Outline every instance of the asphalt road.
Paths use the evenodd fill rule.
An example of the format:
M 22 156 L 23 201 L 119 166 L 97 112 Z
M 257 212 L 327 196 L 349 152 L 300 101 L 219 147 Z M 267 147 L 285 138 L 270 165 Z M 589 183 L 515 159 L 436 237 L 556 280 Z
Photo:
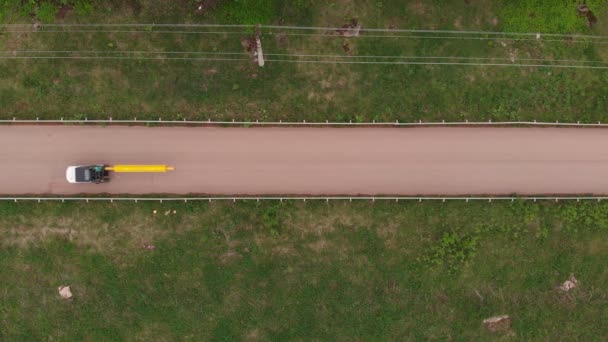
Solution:
M 608 195 L 608 129 L 537 128 L 206 128 L 55 126 L 0 126 L 0 195 L 51 194 L 63 195 L 85 193 L 143 194 L 278 195 L 423 195 L 596 194 Z M 65 179 L 65 168 L 70 165 L 96 164 L 168 164 L 177 168 L 175 172 L 163 174 L 113 174 L 109 184 L 68 184 Z

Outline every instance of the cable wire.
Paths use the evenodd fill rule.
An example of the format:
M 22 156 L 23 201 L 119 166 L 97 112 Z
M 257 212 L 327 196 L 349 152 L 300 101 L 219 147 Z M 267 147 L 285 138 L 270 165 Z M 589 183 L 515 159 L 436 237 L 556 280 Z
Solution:
M 535 38 L 519 38 L 497 37 L 467 37 L 445 36 L 432 36 L 410 35 L 370 35 L 362 34 L 352 38 L 400 38 L 423 39 L 433 39 L 456 40 L 481 40 L 479 41 L 488 40 L 513 41 L 526 41 L 547 42 L 590 43 L 589 41 L 581 40 L 570 40 L 570 41 L 562 39 L 551 39 Z M 279 33 L 289 36 L 319 37 L 325 37 L 348 38 L 339 34 L 313 34 L 285 33 Z M 608 41 L 593 41 L 594 44 L 606 44 Z M 604 38 L 608 40 L 608 37 Z
M 608 69 L 608 66 L 575 65 L 553 64 L 530 64 L 508 63 L 483 63 L 461 62 L 421 62 L 399 61 L 388 62 L 384 61 L 338 61 L 316 60 L 296 60 L 274 59 L 267 59 L 266 62 L 306 63 L 333 64 L 359 64 L 382 65 L 429 65 L 452 66 L 488 66 L 511 67 L 535 67 L 558 68 L 594 69 Z
M 587 63 L 608 64 L 608 62 L 599 60 L 554 59 L 554 60 L 539 58 L 516 58 L 494 57 L 449 56 L 398 56 L 376 55 L 358 55 L 312 54 L 295 54 L 273 53 L 265 53 L 266 56 L 304 58 L 345 59 L 425 59 L 468 60 L 482 60 L 493 61 L 497 60 L 512 61 L 531 61 L 553 63 Z M 54 54 L 58 53 L 63 54 L 119 54 L 146 54 L 169 55 L 246 55 L 246 52 L 184 51 L 143 51 L 139 50 L 131 51 L 111 51 L 89 50 L 15 50 L 13 51 L 0 51 L 0 54 Z M 18 56 L 23 58 L 34 57 L 54 57 L 52 56 Z M 90 56 L 74 56 L 85 58 Z M 139 57 L 131 57 L 136 60 Z
M 563 59 L 551 60 L 539 58 L 515 58 L 493 57 L 481 57 L 459 56 L 401 56 L 361 55 L 357 56 L 353 55 L 326 55 L 304 54 L 281 54 L 265 53 L 264 56 L 294 57 L 302 57 L 307 58 L 311 57 L 332 58 L 369 58 L 392 59 L 453 59 L 476 60 L 507 60 L 530 61 L 558 62 L 563 63 L 595 63 L 608 64 L 608 61 L 592 60 L 585 60 Z
M 155 60 L 159 61 L 166 60 L 182 60 L 205 61 L 251 61 L 251 59 L 237 58 L 216 58 L 182 57 L 134 57 L 112 56 L 0 56 L 0 60 L 2 59 L 6 60 L 13 59 L 78 59 L 82 60 L 89 59 L 121 60 Z
M 9 30 L 7 31 L 3 31 L 3 33 L 160 33 L 183 34 L 250 34 L 250 32 L 244 31 L 178 31 L 166 30 L 162 31 L 150 30 L 68 30 L 70 31 L 62 30 Z
M 495 67 L 530 67 L 553 68 L 591 69 L 607 70 L 608 66 L 579 65 L 565 64 L 532 64 L 510 63 L 483 63 L 461 62 L 430 62 L 400 61 L 345 61 L 313 60 L 297 60 L 275 59 L 267 59 L 266 62 L 289 63 L 307 63 L 330 64 L 356 64 L 379 65 L 426 65 L 449 66 L 477 66 L 486 67 L 490 66 Z M 92 59 L 115 60 L 154 60 L 158 61 L 171 60 L 213 61 L 251 61 L 251 59 L 227 58 L 209 58 L 187 57 L 133 57 L 111 56 L 0 56 L 0 59 L 68 59 L 77 60 Z
M 462 34 L 489 35 L 535 36 L 539 35 L 555 37 L 583 38 L 598 39 L 606 39 L 608 36 L 596 35 L 572 34 L 551 33 L 529 32 L 510 32 L 488 31 L 460 30 L 439 30 L 417 29 L 367 28 L 361 28 L 360 31 L 365 32 L 424 33 Z M 77 23 L 73 24 L 44 24 L 43 27 L 211 27 L 220 28 L 224 27 L 237 28 L 254 28 L 258 25 L 222 24 L 186 24 L 138 23 L 108 24 L 100 23 Z M 303 26 L 264 25 L 263 25 L 259 25 L 263 28 L 293 30 L 301 30 L 332 31 L 343 30 L 346 28 L 340 27 L 325 27 Z M 25 27 L 32 26 L 32 24 L 0 24 L 0 27 Z

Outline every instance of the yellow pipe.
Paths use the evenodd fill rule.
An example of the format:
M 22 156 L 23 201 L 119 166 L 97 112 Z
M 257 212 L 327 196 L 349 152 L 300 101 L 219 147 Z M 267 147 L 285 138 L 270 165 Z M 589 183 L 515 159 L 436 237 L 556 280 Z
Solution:
M 124 173 L 145 172 L 155 172 L 162 173 L 175 170 L 175 168 L 170 166 L 164 165 L 116 165 L 112 166 L 105 167 L 106 170 L 113 171 L 117 173 Z

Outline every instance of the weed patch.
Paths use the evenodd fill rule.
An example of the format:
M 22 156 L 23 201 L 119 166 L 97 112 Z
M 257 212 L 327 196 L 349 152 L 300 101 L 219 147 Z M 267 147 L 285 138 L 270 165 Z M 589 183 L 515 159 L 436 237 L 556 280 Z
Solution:
M 577 7 L 577 3 L 585 3 L 591 11 L 597 13 L 605 8 L 607 0 L 569 1 L 535 0 L 514 0 L 512 1 L 504 1 L 504 5 L 499 12 L 503 22 L 504 30 L 508 32 L 532 32 L 565 33 L 584 32 L 589 30 L 587 18 L 578 14 Z
M 430 255 L 422 258 L 423 261 L 435 266 L 440 266 L 444 267 L 450 272 L 457 272 L 463 264 L 475 256 L 479 239 L 479 234 L 460 234 L 456 232 L 446 232 L 436 244 L 432 246 Z
M 608 256 L 602 249 L 606 236 L 602 214 L 606 211 L 604 203 L 558 204 L 546 202 L 484 203 L 361 203 L 309 201 L 305 204 L 263 202 L 165 203 L 24 203 L 0 202 L 0 298 L 4 324 L 2 339 L 131 339 L 156 333 L 155 338 L 182 339 L 194 335 L 204 339 L 232 339 L 252 335 L 278 339 L 325 339 L 346 338 L 410 340 L 446 339 L 485 340 L 493 337 L 481 327 L 483 319 L 504 312 L 514 319 L 510 330 L 520 339 L 592 339 L 604 332 L 603 305 L 606 295 L 605 266 Z M 556 289 L 570 273 L 575 273 L 579 286 L 566 294 Z M 73 296 L 68 303 L 58 296 L 58 286 L 70 286 Z M 550 234 L 539 240 L 534 233 L 538 227 L 547 227 Z M 578 230 L 561 229 L 568 226 L 579 226 Z
M 125 51 L 145 51 L 140 56 L 156 56 L 160 51 L 242 53 L 243 61 L 179 60 L 17 60 L 3 59 L 0 63 L 0 118 L 53 119 L 84 113 L 91 119 L 107 118 L 124 119 L 167 119 L 177 117 L 194 120 L 230 120 L 291 121 L 384 122 L 451 121 L 517 121 L 604 122 L 608 98 L 602 92 L 608 74 L 602 70 L 495 67 L 303 63 L 269 62 L 261 69 L 247 57 L 240 44 L 241 40 L 251 38 L 251 32 L 221 34 L 176 34 L 150 26 L 135 32 L 81 32 L 68 28 L 66 33 L 35 32 L 19 34 L 2 31 L 0 43 L 8 51 L 33 50 L 62 50 L 100 51 L 113 54 Z M 603 1 L 588 2 L 588 7 L 597 16 L 598 24 L 590 29 L 585 26 L 585 18 L 577 16 L 576 3 L 543 1 L 475 1 L 466 5 L 456 2 L 413 1 L 405 5 L 396 0 L 382 1 L 381 5 L 349 1 L 328 6 L 310 1 L 283 2 L 250 0 L 221 2 L 201 15 L 194 3 L 175 1 L 128 2 L 56 1 L 25 2 L 21 5 L 8 0 L 0 0 L 5 23 L 31 23 L 32 16 L 43 4 L 72 9 L 61 19 L 61 23 L 90 22 L 119 23 L 132 22 L 179 23 L 181 19 L 193 23 L 243 24 L 276 23 L 287 25 L 340 26 L 354 17 L 365 27 L 423 28 L 454 29 L 454 22 L 463 30 L 555 32 L 563 30 L 601 35 L 606 33 L 603 17 L 607 4 Z M 276 29 L 262 29 L 264 52 L 284 55 L 307 54 L 339 56 L 331 58 L 367 60 L 367 56 L 435 56 L 473 58 L 495 58 L 513 63 L 530 59 L 602 61 L 608 57 L 594 42 L 550 41 L 514 41 L 506 39 L 469 40 L 408 38 L 373 38 L 365 31 L 358 37 L 321 36 Z M 547 13 L 531 22 L 526 11 Z M 293 57 L 271 56 L 267 59 L 289 59 Z M 49 13 L 45 22 L 53 19 Z

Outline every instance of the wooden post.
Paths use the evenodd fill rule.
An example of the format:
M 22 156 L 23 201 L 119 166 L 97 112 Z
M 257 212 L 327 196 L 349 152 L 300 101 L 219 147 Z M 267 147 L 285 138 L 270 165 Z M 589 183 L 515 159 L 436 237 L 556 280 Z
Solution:
M 261 67 L 265 66 L 264 65 L 264 59 L 263 54 L 261 41 L 260 37 L 261 33 L 261 25 L 258 24 L 256 28 L 255 36 L 256 48 L 256 53 L 258 64 Z

